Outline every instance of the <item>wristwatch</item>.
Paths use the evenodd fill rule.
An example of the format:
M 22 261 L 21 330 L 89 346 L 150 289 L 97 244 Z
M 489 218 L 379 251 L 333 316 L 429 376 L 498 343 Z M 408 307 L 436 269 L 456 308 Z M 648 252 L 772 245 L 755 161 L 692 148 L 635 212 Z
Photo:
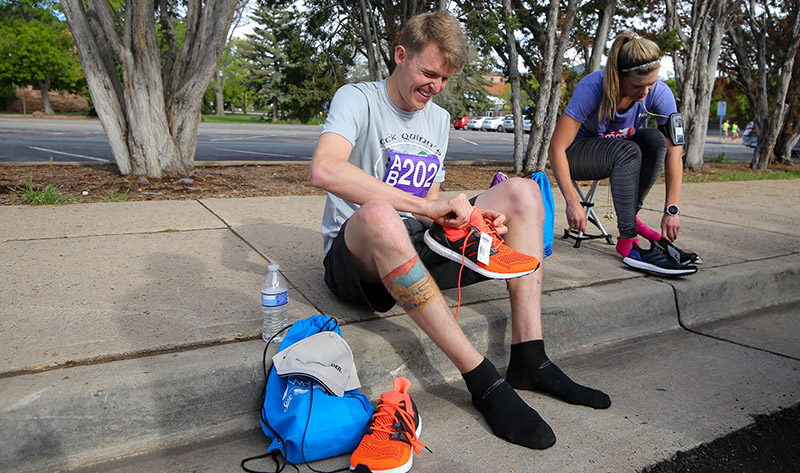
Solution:
M 678 206 L 673 204 L 666 206 L 663 212 L 671 216 L 676 216 L 680 214 L 680 210 Z

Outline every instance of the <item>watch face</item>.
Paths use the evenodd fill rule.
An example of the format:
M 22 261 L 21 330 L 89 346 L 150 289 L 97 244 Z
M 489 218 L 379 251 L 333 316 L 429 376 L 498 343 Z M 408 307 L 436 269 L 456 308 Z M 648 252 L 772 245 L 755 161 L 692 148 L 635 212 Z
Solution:
M 674 216 L 679 214 L 681 212 L 680 211 L 677 205 L 672 204 L 674 205 L 669 205 L 665 210 L 667 214 Z

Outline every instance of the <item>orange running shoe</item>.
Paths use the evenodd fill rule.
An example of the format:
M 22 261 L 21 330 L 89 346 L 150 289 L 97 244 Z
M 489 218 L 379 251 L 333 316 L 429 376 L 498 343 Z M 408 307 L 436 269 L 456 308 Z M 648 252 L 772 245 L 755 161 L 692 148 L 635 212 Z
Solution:
M 373 473 L 405 473 L 411 469 L 413 458 L 411 454 L 412 449 L 417 454 L 421 453 L 421 447 L 428 448 L 417 439 L 421 431 L 421 421 L 417 409 L 408 392 L 411 383 L 407 378 L 399 377 L 393 379 L 393 389 L 381 395 L 373 415 L 367 426 L 364 436 L 356 450 L 351 455 L 350 470 L 364 471 L 365 466 Z
M 489 278 L 498 279 L 509 279 L 524 276 L 533 272 L 539 267 L 540 263 L 537 258 L 516 251 L 507 246 L 489 218 L 484 217 L 480 209 L 474 208 L 468 225 L 462 228 L 444 227 L 435 222 L 425 234 L 424 240 L 431 250 L 442 256 L 456 262 L 461 263 L 470 269 Z M 483 233 L 486 244 L 486 258 L 479 258 L 479 250 Z

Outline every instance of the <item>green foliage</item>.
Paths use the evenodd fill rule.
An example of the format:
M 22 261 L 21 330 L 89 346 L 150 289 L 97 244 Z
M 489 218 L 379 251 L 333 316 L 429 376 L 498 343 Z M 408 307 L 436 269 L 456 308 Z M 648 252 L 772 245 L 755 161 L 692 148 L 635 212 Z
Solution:
M 231 105 L 227 108 L 237 107 L 246 110 L 253 105 L 255 98 L 255 92 L 248 87 L 247 78 L 249 71 L 249 63 L 246 58 L 246 54 L 249 52 L 250 44 L 246 41 L 240 39 L 234 38 L 229 46 L 230 61 L 225 71 L 226 79 L 223 91 L 223 98 L 226 105 Z
M 9 103 L 14 101 L 18 99 L 15 87 L 9 83 L 5 84 L 0 84 L 0 109 L 5 109 Z
M 98 200 L 101 202 L 121 202 L 126 200 L 130 190 L 130 186 L 123 192 L 119 192 L 114 189 L 110 190 L 105 196 L 101 196 Z
M 347 67 L 353 63 L 353 53 L 345 48 L 346 40 L 329 34 L 319 27 L 321 20 L 310 21 L 310 13 L 302 14 L 294 5 L 282 6 L 278 5 L 270 7 L 263 5 L 254 12 L 252 19 L 259 25 L 248 38 L 251 47 L 244 55 L 250 62 L 248 83 L 255 92 L 256 105 L 262 108 L 277 108 L 277 115 L 281 118 L 293 118 L 305 123 L 315 117 L 321 116 L 325 104 L 330 101 L 337 88 L 345 83 Z
M 719 120 L 717 112 L 717 102 L 722 101 L 727 101 L 726 117 L 732 122 L 738 122 L 743 130 L 747 122 L 752 118 L 750 105 L 745 94 L 741 92 L 737 86 L 736 81 L 728 77 L 720 76 L 715 81 L 712 101 L 709 112 L 709 120 L 715 122 Z
M 727 163 L 731 161 L 726 157 L 724 152 L 723 152 L 714 157 L 710 160 L 710 162 L 717 163 Z
M 709 175 L 704 175 L 692 178 L 687 176 L 686 182 L 700 182 L 717 181 L 722 182 L 735 181 L 768 180 L 800 179 L 800 170 L 774 171 L 740 171 L 722 172 Z
M 468 61 L 462 70 L 453 75 L 442 93 L 434 97 L 433 101 L 449 112 L 452 118 L 465 115 L 477 115 L 480 111 L 489 109 L 493 107 L 492 103 L 488 98 L 485 86 L 490 84 L 483 76 L 480 63 Z
M 32 205 L 55 204 L 59 205 L 72 203 L 74 200 L 72 196 L 65 194 L 52 184 L 48 184 L 43 188 L 36 188 L 33 183 L 32 173 L 28 180 L 24 180 L 13 187 L 9 187 L 12 203 L 23 203 Z
M 61 89 L 72 89 L 82 75 L 79 59 L 66 22 L 60 20 L 60 10 L 57 2 L 8 1 L 0 3 L 0 57 L 5 58 L 0 63 L 0 82 L 12 82 L 19 85 L 31 85 L 38 86 L 40 82 L 49 83 L 51 87 Z

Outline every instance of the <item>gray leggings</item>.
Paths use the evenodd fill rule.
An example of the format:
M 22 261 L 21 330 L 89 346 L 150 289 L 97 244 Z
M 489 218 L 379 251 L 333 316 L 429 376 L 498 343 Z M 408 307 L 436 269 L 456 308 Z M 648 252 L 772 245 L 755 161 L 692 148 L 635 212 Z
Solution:
M 663 169 L 666 152 L 666 140 L 661 132 L 653 128 L 639 128 L 629 139 L 603 138 L 586 139 L 571 144 L 566 150 L 571 176 L 575 180 L 590 180 L 610 178 L 611 191 L 615 209 L 618 219 L 619 238 L 633 238 L 637 235 L 635 218 L 652 186 Z

